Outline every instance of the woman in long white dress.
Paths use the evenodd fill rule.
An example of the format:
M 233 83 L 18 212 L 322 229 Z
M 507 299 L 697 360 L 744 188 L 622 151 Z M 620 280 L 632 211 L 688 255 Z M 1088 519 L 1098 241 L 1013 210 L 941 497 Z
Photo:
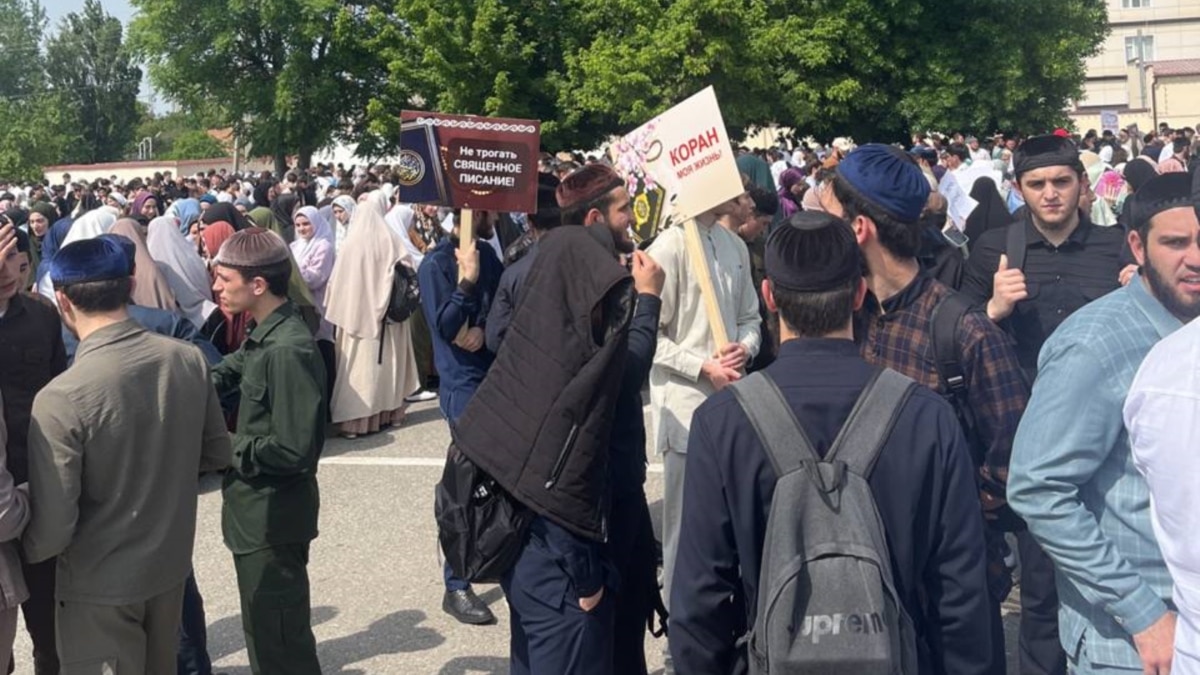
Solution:
M 405 416 L 405 396 L 420 387 L 413 350 L 409 321 L 397 324 L 384 319 L 393 284 L 393 270 L 397 261 L 412 267 L 411 258 L 399 237 L 389 228 L 384 219 L 388 205 L 387 196 L 376 190 L 355 208 L 345 241 L 340 249 L 325 293 L 325 317 L 336 329 L 335 347 L 338 375 L 331 402 L 332 420 L 344 437 L 352 438 L 403 423 Z

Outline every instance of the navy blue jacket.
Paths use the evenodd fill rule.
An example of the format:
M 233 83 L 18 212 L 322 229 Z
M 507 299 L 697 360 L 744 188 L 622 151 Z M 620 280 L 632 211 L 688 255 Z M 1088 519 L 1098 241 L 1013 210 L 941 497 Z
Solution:
M 897 591 L 916 628 L 921 673 L 963 675 L 988 672 L 991 650 L 983 523 L 968 448 L 951 406 L 933 391 L 920 387 L 911 394 L 869 480 L 887 536 Z M 694 412 L 688 447 L 680 539 L 672 590 L 670 647 L 676 670 L 690 675 L 744 673 L 747 668 L 745 650 L 735 643 L 747 631 L 756 606 L 763 544 L 776 475 L 755 431 L 730 390 L 714 394 Z M 850 340 L 800 339 L 782 343 L 778 359 L 764 371 L 779 385 L 816 450 L 822 455 L 828 450 L 873 371 Z
M 437 244 L 424 258 L 417 273 L 422 307 L 430 329 L 436 366 L 440 380 L 439 403 L 442 412 L 452 426 L 465 409 L 468 402 L 486 375 L 494 359 L 494 353 L 483 347 L 475 352 L 469 352 L 452 344 L 463 324 L 486 329 L 486 320 L 504 267 L 490 245 L 478 245 L 480 264 L 479 278 L 474 285 L 458 283 L 458 266 L 455 254 L 458 240 L 447 238 Z
M 529 247 L 521 258 L 504 269 L 488 315 L 485 333 L 487 349 L 494 354 L 499 352 L 499 348 L 517 305 L 519 290 L 523 284 L 537 256 L 537 246 L 536 242 Z
M 157 308 L 146 307 L 130 304 L 126 308 L 131 319 L 148 331 L 194 344 L 199 348 L 210 365 L 215 365 L 221 361 L 221 355 L 211 343 L 204 339 L 191 322 L 170 311 Z M 78 339 L 64 327 L 63 332 L 63 339 L 68 359 L 68 363 L 72 363 L 79 343 Z

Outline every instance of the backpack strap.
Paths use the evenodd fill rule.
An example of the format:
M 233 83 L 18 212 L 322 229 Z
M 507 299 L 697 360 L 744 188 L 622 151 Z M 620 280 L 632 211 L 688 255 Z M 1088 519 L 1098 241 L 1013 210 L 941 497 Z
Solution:
M 1008 269 L 1023 269 L 1027 248 L 1025 219 L 1021 218 L 1008 225 L 1006 236 L 1006 247 L 1005 251 L 1008 261 Z
M 971 308 L 967 300 L 957 293 L 951 293 L 939 300 L 931 312 L 929 327 L 934 360 L 939 380 L 956 402 L 966 403 L 967 387 L 957 339 L 958 328 Z
M 803 429 L 799 424 L 792 409 L 775 382 L 762 371 L 758 371 L 730 385 L 734 395 L 749 419 L 766 451 L 778 478 L 801 468 L 803 461 L 821 461 Z
M 826 457 L 826 462 L 841 462 L 851 471 L 865 479 L 869 479 L 883 446 L 890 436 L 902 409 L 916 386 L 914 381 L 890 369 L 882 368 L 867 384 L 839 433 Z

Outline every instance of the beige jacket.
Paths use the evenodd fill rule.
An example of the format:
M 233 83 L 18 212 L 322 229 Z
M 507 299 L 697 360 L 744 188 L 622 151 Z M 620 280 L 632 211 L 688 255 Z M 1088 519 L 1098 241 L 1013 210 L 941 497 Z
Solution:
M 711 384 L 701 373 L 702 364 L 716 353 L 716 347 L 697 279 L 690 272 L 683 227 L 672 227 L 660 233 L 647 252 L 665 271 L 657 346 L 650 378 L 651 414 L 657 451 L 685 453 L 692 413 L 713 391 Z M 746 245 L 737 235 L 715 223 L 709 226 L 698 225 L 701 239 L 727 335 L 747 348 L 751 358 L 757 354 L 761 345 L 759 299 L 753 285 L 749 255 Z
M 195 346 L 147 332 L 130 319 L 96 331 L 80 343 L 73 366 L 52 381 L 35 398 L 29 439 L 30 489 L 34 514 L 23 539 L 27 560 L 37 562 L 57 556 L 57 599 L 108 605 L 138 603 L 183 583 L 190 571 L 195 529 L 199 472 L 229 466 L 231 444 L 204 357 Z
M 30 518 L 29 497 L 25 490 L 14 486 L 12 475 L 5 469 L 7 434 L 4 416 L 0 414 L 0 610 L 14 609 L 29 596 L 24 580 L 19 557 L 19 538 Z M 0 399 L 0 410 L 4 402 Z

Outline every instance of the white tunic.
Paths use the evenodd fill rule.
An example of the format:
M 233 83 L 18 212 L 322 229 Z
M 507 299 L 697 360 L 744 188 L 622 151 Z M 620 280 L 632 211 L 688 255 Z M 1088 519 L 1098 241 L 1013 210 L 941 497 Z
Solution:
M 1175 637 L 1175 654 L 1171 672 L 1175 675 L 1200 675 L 1200 535 L 1200 405 L 1200 322 L 1195 320 L 1156 345 L 1143 362 L 1128 395 L 1124 411 L 1135 466 L 1145 476 L 1151 494 L 1151 516 L 1155 535 L 1173 581 L 1173 599 L 1179 611 Z
M 665 271 L 656 355 L 650 377 L 651 410 L 657 451 L 685 453 L 692 413 L 714 391 L 710 383 L 701 373 L 703 363 L 714 356 L 717 346 L 713 338 L 697 278 L 690 272 L 683 227 L 673 227 L 661 232 L 647 252 Z M 759 302 L 751 276 L 748 249 L 737 235 L 714 223 L 708 226 L 698 225 L 699 231 L 726 331 L 730 339 L 742 343 L 753 358 L 761 346 Z

